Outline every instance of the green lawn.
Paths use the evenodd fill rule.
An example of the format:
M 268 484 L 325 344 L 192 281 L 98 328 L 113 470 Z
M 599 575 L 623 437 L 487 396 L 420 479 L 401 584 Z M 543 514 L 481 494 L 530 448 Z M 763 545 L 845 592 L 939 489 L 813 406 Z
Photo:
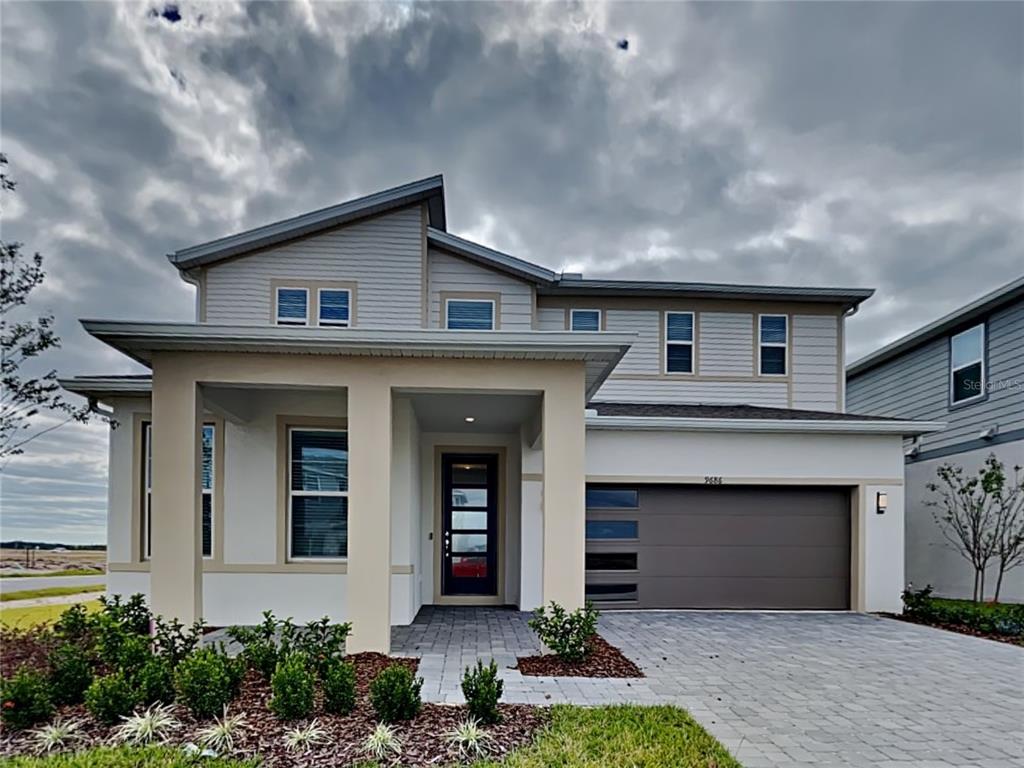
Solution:
M 2 578 L 6 579 L 11 578 L 53 577 L 62 576 L 85 576 L 104 575 L 104 571 L 98 571 L 94 569 L 72 569 L 49 571 L 42 570 L 31 572 L 20 572 L 4 574 Z
M 101 592 L 105 589 L 105 585 L 91 585 L 87 586 L 76 586 L 52 587 L 37 589 L 28 589 L 0 594 L 0 602 L 72 595 L 79 594 Z
M 35 625 L 52 623 L 66 610 L 74 604 L 56 604 L 28 607 L 4 608 L 0 605 L 0 623 L 4 628 L 15 629 L 24 629 Z M 101 608 L 99 601 L 90 601 L 83 603 L 89 612 L 95 612 Z
M 591 708 L 558 705 L 552 709 L 552 721 L 533 744 L 510 755 L 501 763 L 486 761 L 476 763 L 472 768 L 741 768 L 739 763 L 734 759 L 683 710 L 671 706 L 645 707 L 623 705 Z M 198 764 L 175 750 L 162 749 L 132 750 L 103 748 L 72 756 L 20 757 L 0 763 L 4 768 L 180 768 Z M 209 768 L 252 768 L 256 763 L 205 760 L 200 764 Z

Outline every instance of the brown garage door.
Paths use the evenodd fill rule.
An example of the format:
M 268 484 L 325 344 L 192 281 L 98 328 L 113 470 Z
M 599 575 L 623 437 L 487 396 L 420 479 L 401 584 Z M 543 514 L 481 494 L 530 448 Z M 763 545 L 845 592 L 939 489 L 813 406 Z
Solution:
M 847 489 L 806 487 L 672 486 L 643 485 L 635 487 L 589 485 L 587 489 L 587 597 L 603 607 L 839 609 L 849 608 L 850 576 L 850 503 Z

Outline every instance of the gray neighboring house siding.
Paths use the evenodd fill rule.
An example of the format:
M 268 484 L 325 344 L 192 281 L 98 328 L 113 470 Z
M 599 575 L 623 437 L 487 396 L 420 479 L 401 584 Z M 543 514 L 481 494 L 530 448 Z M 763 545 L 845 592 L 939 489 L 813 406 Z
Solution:
M 1024 299 L 1018 296 L 980 316 L 966 316 L 963 321 L 877 365 L 858 370 L 855 363 L 847 382 L 847 407 L 852 412 L 903 418 L 947 422 L 946 430 L 920 437 L 916 455 L 908 455 L 906 466 L 906 579 L 916 585 L 932 584 L 938 594 L 954 597 L 971 597 L 973 573 L 964 559 L 946 543 L 927 503 L 932 496 L 926 486 L 942 463 L 954 463 L 973 473 L 991 453 L 1010 467 L 1024 464 Z M 986 381 L 989 393 L 985 399 L 955 406 L 950 405 L 950 336 L 985 321 L 986 327 Z M 1000 598 L 1009 601 L 1024 601 L 1024 567 L 1006 574 Z M 986 597 L 990 598 L 995 580 L 995 568 L 986 575 Z M 993 425 L 999 429 L 994 439 L 985 440 L 978 436 Z M 914 444 L 909 439 L 906 443 L 908 453 Z

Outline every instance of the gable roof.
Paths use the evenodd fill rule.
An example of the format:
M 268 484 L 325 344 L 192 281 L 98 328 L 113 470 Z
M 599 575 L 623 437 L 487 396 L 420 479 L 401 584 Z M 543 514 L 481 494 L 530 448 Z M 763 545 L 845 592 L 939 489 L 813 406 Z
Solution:
M 956 328 L 981 319 L 999 307 L 1024 297 L 1024 276 L 1021 276 L 950 313 L 910 333 L 856 361 L 847 367 L 846 374 L 848 379 L 866 372 L 900 355 L 948 333 Z
M 443 180 L 440 174 L 315 211 L 183 249 L 168 254 L 168 258 L 180 271 L 209 264 L 250 251 L 306 236 L 346 223 L 421 202 L 427 202 L 430 225 L 442 231 L 446 226 Z
M 535 264 L 492 249 L 434 228 L 428 228 L 428 243 L 433 246 L 470 260 L 526 279 L 541 284 L 554 284 L 559 278 L 557 273 Z

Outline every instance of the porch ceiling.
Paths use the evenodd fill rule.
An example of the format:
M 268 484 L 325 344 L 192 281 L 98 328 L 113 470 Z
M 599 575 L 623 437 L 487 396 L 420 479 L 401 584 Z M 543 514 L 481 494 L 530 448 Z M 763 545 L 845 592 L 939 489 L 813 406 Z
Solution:
M 433 432 L 479 434 L 516 432 L 522 424 L 536 415 L 542 403 L 540 394 L 427 393 L 414 393 L 407 395 L 411 401 L 422 432 Z M 473 422 L 466 422 L 467 417 L 472 418 Z
M 487 331 L 454 331 L 434 329 L 339 329 L 82 320 L 83 328 L 93 336 L 147 366 L 156 351 L 233 352 L 422 358 L 583 361 L 586 368 L 586 395 L 588 399 L 611 372 L 636 338 L 635 334 L 596 332 Z

